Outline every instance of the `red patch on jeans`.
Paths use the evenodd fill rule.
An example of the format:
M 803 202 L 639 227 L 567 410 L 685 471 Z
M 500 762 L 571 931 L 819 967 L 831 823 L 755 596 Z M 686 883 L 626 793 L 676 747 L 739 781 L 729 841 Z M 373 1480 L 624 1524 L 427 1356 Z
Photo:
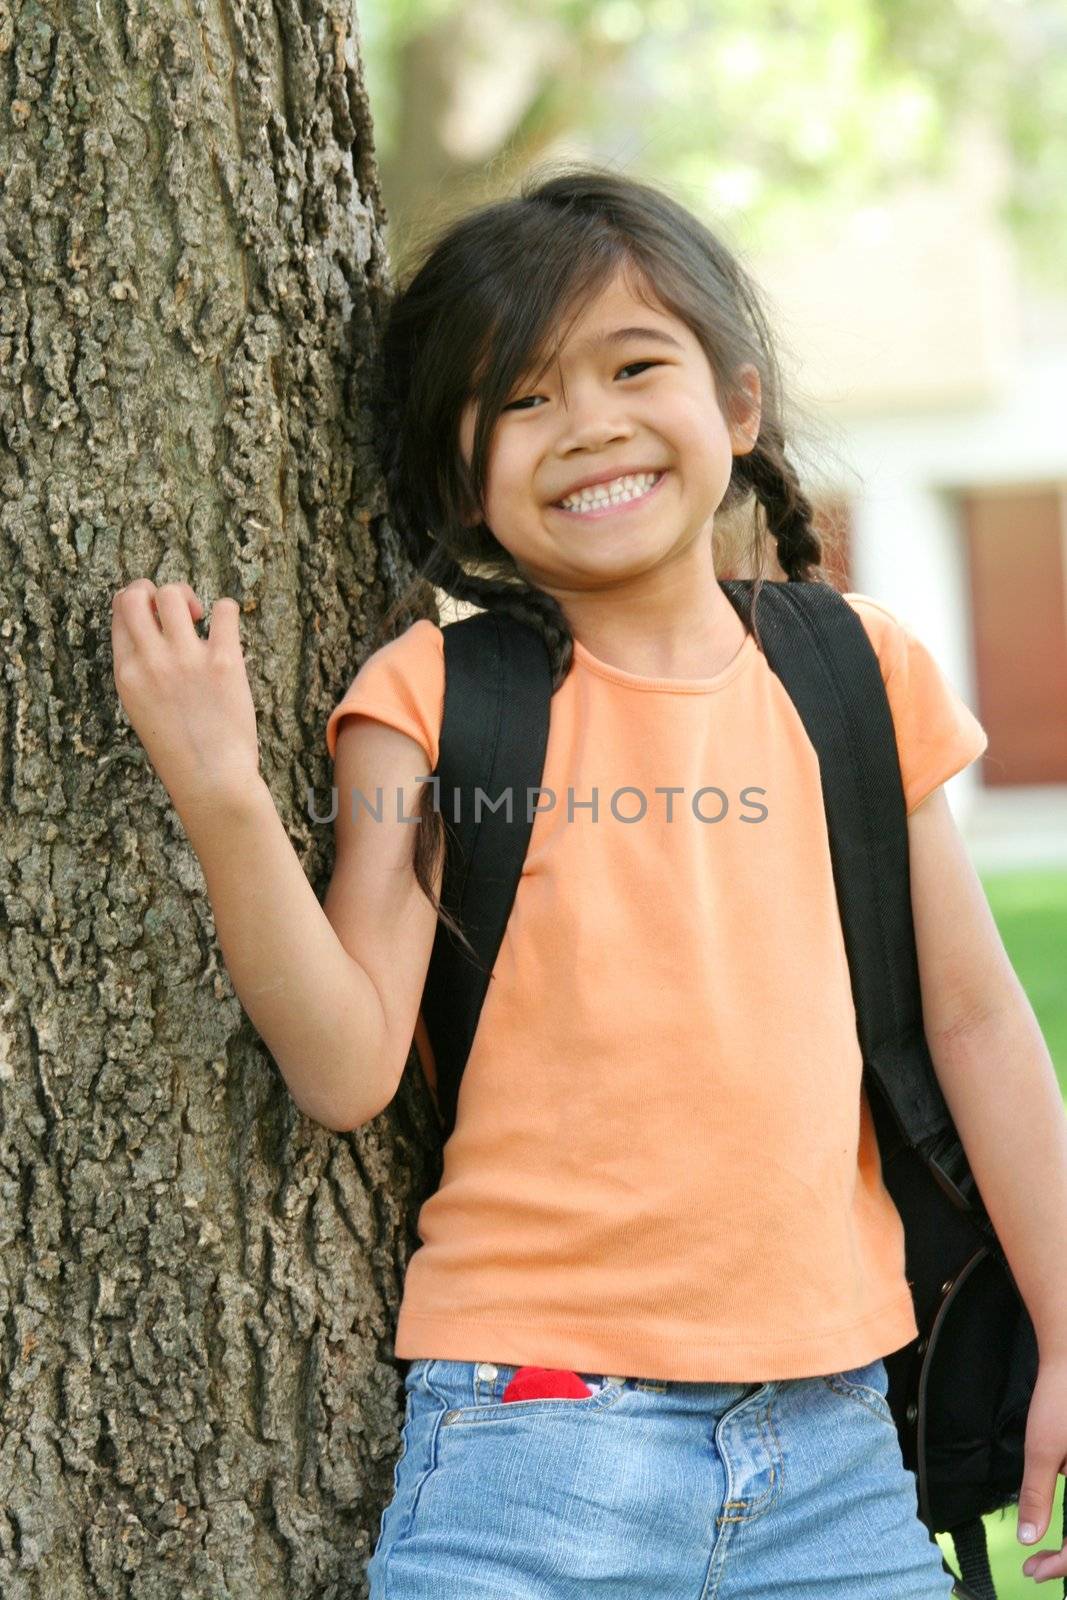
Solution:
M 503 1402 L 548 1398 L 581 1398 L 590 1396 L 593 1392 L 577 1372 L 529 1365 L 519 1367 L 503 1391 Z

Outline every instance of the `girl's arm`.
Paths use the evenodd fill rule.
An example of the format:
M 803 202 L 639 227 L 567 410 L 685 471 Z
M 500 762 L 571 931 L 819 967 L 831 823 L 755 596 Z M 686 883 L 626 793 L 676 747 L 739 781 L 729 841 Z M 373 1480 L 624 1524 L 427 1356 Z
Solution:
M 182 822 L 202 865 L 224 962 L 242 1006 L 278 1066 L 297 1105 L 307 1115 L 331 1129 L 342 1130 L 375 1113 L 388 1101 L 385 1078 L 385 1024 L 379 998 L 369 975 L 343 948 L 306 876 L 265 783 L 260 779 L 238 798 L 217 801 L 195 821 L 187 810 Z
M 337 739 L 335 771 L 338 792 L 335 869 L 323 905 L 319 903 L 262 779 L 237 796 L 186 812 L 182 820 L 203 868 L 225 964 L 241 1003 L 277 1064 L 299 1109 L 331 1129 L 345 1132 L 374 1118 L 393 1098 L 409 1054 L 435 931 L 435 912 L 419 890 L 410 865 L 414 826 L 397 820 L 396 789 L 405 796 L 401 816 L 412 816 L 427 758 L 412 738 L 360 716 L 344 719 Z M 378 785 L 382 790 L 382 822 L 365 813 L 352 822 L 350 793 L 357 788 L 374 804 Z
M 1042 1539 L 1049 1526 L 1058 1477 L 1067 1462 L 1067 1287 L 1057 1259 L 1067 1220 L 1067 1119 L 1053 1064 L 1032 1008 L 1004 949 L 979 880 L 957 830 L 942 787 L 908 818 L 911 886 L 925 1029 L 935 1069 L 983 1200 L 1032 1321 L 1038 1341 L 1039 1367 L 1026 1421 L 1024 1474 L 1017 1505 L 1018 1538 L 1025 1544 Z M 1029 1556 L 1021 1571 L 1039 1581 L 1067 1575 L 1067 1543 Z
M 1050 1270 L 1050 1254 L 1067 1226 L 1067 1118 L 1053 1063 L 1030 1003 L 1003 946 L 981 884 L 954 821 L 943 787 L 938 787 L 908 818 L 911 890 L 925 1030 L 935 1069 L 981 1194 L 1035 1326 L 1043 1354 L 1056 1349 L 1067 1358 L 1067 1288 L 1061 1273 Z
M 375 1116 L 393 1096 L 410 1049 L 436 927 L 435 911 L 417 886 L 413 868 L 413 827 L 396 819 L 410 814 L 428 758 L 414 739 L 359 717 L 342 719 L 334 767 L 341 790 L 337 821 L 337 860 L 325 907 L 319 904 L 261 777 L 255 712 L 240 641 L 238 602 L 223 596 L 213 606 L 207 638 L 194 631 L 205 609 L 189 584 L 137 578 L 112 598 L 112 643 L 116 685 L 123 709 L 169 795 L 203 868 L 224 960 L 242 1004 L 272 1054 L 302 1111 L 330 1127 L 345 1131 Z M 357 828 L 350 820 L 350 787 L 372 794 L 377 783 L 391 796 L 400 784 L 409 804 L 386 811 L 382 822 Z

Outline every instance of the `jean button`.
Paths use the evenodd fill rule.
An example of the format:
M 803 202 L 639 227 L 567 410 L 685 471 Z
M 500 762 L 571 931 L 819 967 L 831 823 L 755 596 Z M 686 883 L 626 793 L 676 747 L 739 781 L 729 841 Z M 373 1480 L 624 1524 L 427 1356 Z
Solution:
M 487 1381 L 492 1381 L 498 1376 L 498 1369 L 496 1365 L 490 1362 L 483 1362 L 478 1365 L 477 1372 L 478 1377 Z

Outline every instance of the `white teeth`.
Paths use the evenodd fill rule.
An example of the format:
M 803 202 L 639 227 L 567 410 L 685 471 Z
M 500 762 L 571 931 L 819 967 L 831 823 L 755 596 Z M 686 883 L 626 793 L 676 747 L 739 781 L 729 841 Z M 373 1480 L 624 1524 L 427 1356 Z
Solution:
M 621 504 L 647 493 L 662 474 L 652 473 L 643 473 L 623 476 L 606 483 L 588 487 L 568 497 L 559 503 L 566 509 L 583 510 L 601 506 Z

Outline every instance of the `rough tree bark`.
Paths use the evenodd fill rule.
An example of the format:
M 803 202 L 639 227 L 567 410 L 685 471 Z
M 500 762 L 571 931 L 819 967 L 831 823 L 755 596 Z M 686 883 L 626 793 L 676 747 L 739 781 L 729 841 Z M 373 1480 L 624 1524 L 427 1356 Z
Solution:
M 258 713 L 263 773 L 320 896 L 331 865 L 332 829 L 309 818 L 330 812 L 324 720 L 366 653 L 372 625 L 408 576 L 393 540 L 363 417 L 367 365 L 388 273 L 384 221 L 353 14 L 343 0 L 0 0 L 0 781 L 3 785 L 0 997 L 0 1592 L 6 1600 L 101 1597 L 261 1600 L 360 1596 L 399 1442 L 402 1391 L 391 1342 L 418 1201 L 438 1176 L 434 1112 L 414 1057 L 391 1111 L 357 1134 L 336 1136 L 301 1115 L 242 1011 L 222 966 L 198 861 L 120 706 L 111 673 L 110 596 L 132 577 L 189 581 L 206 605 L 226 593 L 242 602 L 242 639 Z

